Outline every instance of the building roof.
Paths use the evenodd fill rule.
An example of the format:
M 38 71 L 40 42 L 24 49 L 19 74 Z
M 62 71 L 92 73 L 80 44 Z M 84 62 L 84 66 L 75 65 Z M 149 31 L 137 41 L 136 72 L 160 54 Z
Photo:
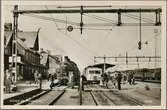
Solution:
M 21 38 L 25 39 L 24 43 L 30 48 L 33 48 L 38 35 L 38 33 L 36 32 L 19 32 L 18 35 L 19 38 Z
M 24 43 L 27 47 L 32 48 L 33 48 L 38 35 L 38 31 L 29 31 L 25 32 L 24 30 L 24 32 L 20 31 L 18 33 L 18 38 L 23 39 L 25 39 Z M 6 39 L 6 44 L 5 42 L 6 46 L 7 46 L 9 42 L 12 35 L 12 31 L 5 31 L 4 35 Z
M 92 65 L 85 67 L 88 68 L 95 67 L 99 68 L 104 69 L 104 64 L 105 64 L 105 69 L 107 69 L 116 65 L 112 64 L 106 63 L 99 63 L 99 64 Z
M 29 49 L 24 43 L 21 39 L 17 39 L 17 41 L 18 45 L 19 45 L 25 49 L 27 49 L 25 50 Z
M 61 57 L 62 59 L 61 55 L 50 55 L 50 57 L 52 57 L 56 62 L 57 63 L 61 63 Z
M 12 36 L 12 31 L 5 31 L 4 34 L 5 42 L 5 46 L 6 48 Z

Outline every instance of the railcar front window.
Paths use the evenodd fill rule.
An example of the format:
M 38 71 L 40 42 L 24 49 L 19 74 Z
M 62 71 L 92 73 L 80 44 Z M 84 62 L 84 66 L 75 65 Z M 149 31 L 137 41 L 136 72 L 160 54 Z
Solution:
M 89 74 L 94 74 L 94 71 L 89 71 Z
M 95 74 L 100 74 L 100 71 L 95 71 Z

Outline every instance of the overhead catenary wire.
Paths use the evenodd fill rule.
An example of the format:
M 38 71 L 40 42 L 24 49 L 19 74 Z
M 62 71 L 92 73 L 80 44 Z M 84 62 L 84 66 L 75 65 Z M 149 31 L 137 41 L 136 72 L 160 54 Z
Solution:
M 41 19 L 45 20 L 54 21 L 61 23 L 66 24 L 66 21 L 61 19 L 57 19 L 44 16 L 37 15 L 33 14 L 23 14 L 21 15 L 32 17 Z M 117 26 L 117 23 L 88 23 L 86 24 L 87 23 L 83 24 L 85 27 L 103 27 L 106 26 L 104 27 L 113 26 Z M 137 23 L 122 23 L 121 27 L 122 26 L 136 26 L 139 24 Z M 79 28 L 79 23 L 70 21 L 67 21 L 67 24 L 74 25 L 74 26 L 78 26 Z M 144 26 L 154 26 L 154 24 L 152 23 L 141 23 L 143 27 Z
M 89 28 L 86 27 L 82 29 L 91 30 L 113 30 L 110 28 Z M 58 30 L 66 30 L 66 28 L 58 28 Z M 75 29 L 81 29 L 79 27 L 77 28 L 72 28 Z
M 54 23 L 56 26 L 58 31 L 65 36 L 67 36 L 67 38 L 70 38 L 72 40 L 78 45 L 86 50 L 90 52 L 94 55 L 94 54 L 98 54 L 97 53 L 82 45 L 76 40 L 74 39 L 70 36 L 66 34 L 60 30 L 58 30 L 59 27 L 57 23 L 56 22 L 55 20 Z M 54 18 L 51 14 L 49 15 L 53 18 Z M 48 9 L 47 6 L 46 7 L 45 5 L 46 9 Z
M 127 52 L 130 52 L 137 49 L 137 45 L 134 45 L 133 47 L 127 50 Z M 145 41 L 152 42 L 150 41 L 154 40 L 154 37 L 150 36 L 152 37 L 146 39 Z M 156 34 L 159 35 L 161 33 Z M 143 41 L 142 44 L 144 43 Z
M 116 27 L 118 23 L 87 23 L 89 24 L 84 24 L 85 27 L 108 27 L 115 26 Z M 121 26 L 139 26 L 139 23 L 122 23 Z M 155 26 L 155 24 L 151 23 L 141 23 L 142 26 Z
M 150 21 L 154 22 L 155 21 L 149 18 L 143 17 L 141 17 L 141 19 L 146 21 Z M 139 16 L 132 14 L 128 14 L 126 15 L 133 16 L 139 18 Z
M 89 5 L 85 6 L 85 5 L 82 7 L 87 8 L 111 8 L 113 6 L 109 5 L 103 5 L 105 6 L 99 5 L 94 5 L 96 6 L 92 5 Z M 56 6 L 56 8 L 80 8 L 80 6 L 67 6 L 60 5 Z
M 55 20 L 55 22 L 56 22 L 56 21 Z M 69 21 L 68 20 L 68 22 L 69 22 Z M 79 24 L 79 23 L 78 22 L 78 24 Z M 104 25 L 105 25 L 105 24 L 104 23 Z
M 138 20 L 139 20 L 141 19 L 140 18 L 140 17 L 133 16 L 128 14 L 123 14 L 122 15 L 133 19 Z M 144 23 L 154 24 L 156 24 L 149 21 L 142 19 L 141 20 L 141 21 L 146 22 Z
M 26 15 L 22 14 L 25 16 L 28 16 L 37 18 L 45 20 L 53 21 L 65 24 L 67 24 L 65 23 L 77 26 L 79 26 L 79 23 L 74 22 L 70 21 L 63 20 L 61 19 L 57 19 L 44 16 L 37 15 L 33 14 L 24 14 Z
M 102 17 L 94 15 L 90 14 L 92 15 L 88 14 L 82 14 L 89 17 L 94 18 L 98 20 L 99 20 L 110 23 L 116 23 L 116 21 L 112 20 Z
M 74 22 L 70 21 L 60 20 L 62 19 L 56 19 L 44 16 L 37 15 L 31 14 L 29 14 L 24 16 L 28 16 L 33 17 L 45 20 L 53 21 L 65 24 L 69 24 L 77 26 L 79 28 L 73 28 L 76 29 L 81 29 L 79 27 L 79 23 Z M 106 28 L 84 28 L 82 29 L 93 30 L 113 30 L 109 28 L 104 29 Z M 67 28 L 58 28 L 58 30 L 62 30 Z M 24 14 L 23 13 L 23 15 L 24 15 Z M 85 25 L 86 25 L 86 24 L 85 23 Z M 88 23 L 88 25 L 89 25 L 89 24 Z M 92 25 L 93 25 L 93 24 L 92 23 Z M 98 25 L 98 24 L 97 23 L 97 25 Z

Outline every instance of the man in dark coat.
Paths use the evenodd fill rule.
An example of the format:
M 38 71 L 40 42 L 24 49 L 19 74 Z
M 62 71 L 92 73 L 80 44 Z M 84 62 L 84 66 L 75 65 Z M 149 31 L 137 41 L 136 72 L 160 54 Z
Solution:
M 118 74 L 116 78 L 117 82 L 118 90 L 121 90 L 121 84 L 122 76 L 121 72 L 118 72 Z
M 109 79 L 107 73 L 106 72 L 102 74 L 103 81 L 103 85 L 107 88 L 108 88 L 108 83 Z
M 88 84 L 87 83 L 87 78 L 83 75 L 81 75 L 82 81 L 82 91 L 84 91 L 84 85 Z

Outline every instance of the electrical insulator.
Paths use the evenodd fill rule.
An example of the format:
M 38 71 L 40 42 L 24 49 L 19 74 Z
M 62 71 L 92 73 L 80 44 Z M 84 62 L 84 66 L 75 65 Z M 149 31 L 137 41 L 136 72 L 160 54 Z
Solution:
M 138 44 L 138 49 L 141 50 L 141 41 L 139 41 Z

